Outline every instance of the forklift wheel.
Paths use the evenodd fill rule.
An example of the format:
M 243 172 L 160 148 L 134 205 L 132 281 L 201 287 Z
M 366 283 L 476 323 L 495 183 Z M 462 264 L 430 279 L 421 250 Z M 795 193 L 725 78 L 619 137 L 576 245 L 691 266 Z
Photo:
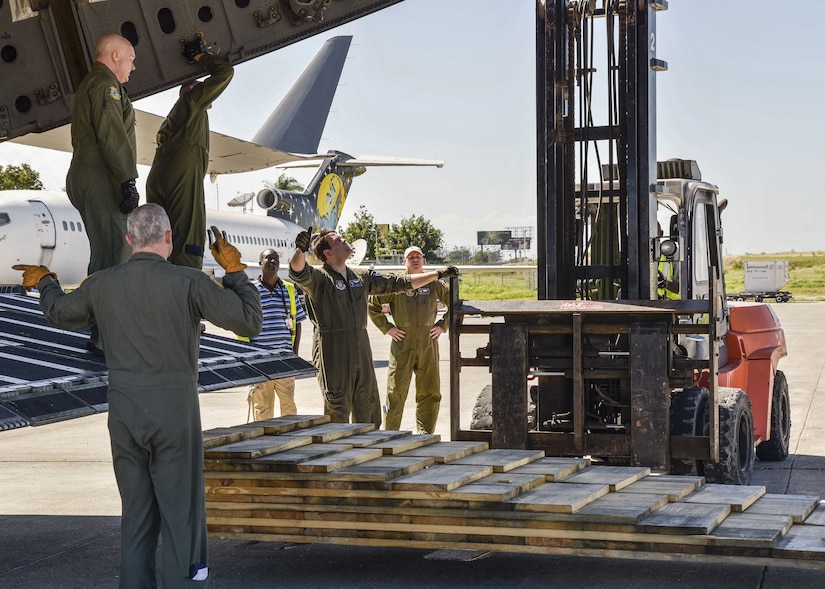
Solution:
M 689 387 L 671 394 L 670 415 L 670 436 L 707 436 L 708 420 L 708 389 L 704 387 Z M 670 473 L 678 475 L 701 475 L 703 470 L 703 462 L 698 460 L 680 459 L 672 459 L 670 466 Z
M 775 374 L 771 410 L 770 439 L 759 444 L 756 449 L 756 454 L 759 459 L 765 461 L 781 461 L 786 459 L 789 453 L 791 423 L 790 416 L 790 407 L 788 386 L 786 378 L 782 371 L 777 370 Z
M 720 387 L 718 391 L 719 397 L 719 460 L 716 464 L 706 463 L 704 470 L 706 481 L 710 483 L 733 484 L 749 484 L 755 459 L 752 406 L 748 395 L 739 389 Z

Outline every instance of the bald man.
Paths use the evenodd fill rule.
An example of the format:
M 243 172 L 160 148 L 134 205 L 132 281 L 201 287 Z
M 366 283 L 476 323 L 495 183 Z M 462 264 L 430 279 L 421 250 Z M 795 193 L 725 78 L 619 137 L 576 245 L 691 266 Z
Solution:
M 90 244 L 89 274 L 125 262 L 132 252 L 126 240 L 126 215 L 137 207 L 139 196 L 134 182 L 137 175 L 136 158 L 135 115 L 124 86 L 134 69 L 135 51 L 130 42 L 122 36 L 107 33 L 99 39 L 95 48 L 95 62 L 77 90 L 72 111 L 71 132 L 73 155 L 66 181 L 67 192 L 71 202 L 81 215 Z M 102 348 L 95 326 L 86 348 L 93 353 L 102 355 Z

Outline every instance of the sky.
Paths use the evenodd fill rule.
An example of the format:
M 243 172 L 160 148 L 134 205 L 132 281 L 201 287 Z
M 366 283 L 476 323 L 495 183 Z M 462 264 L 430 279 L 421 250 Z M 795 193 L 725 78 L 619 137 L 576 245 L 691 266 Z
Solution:
M 237 66 L 234 80 L 209 113 L 212 130 L 250 140 L 326 39 L 335 35 L 353 35 L 353 42 L 319 150 L 337 149 L 355 156 L 374 155 L 444 159 L 444 168 L 373 168 L 354 180 L 340 224 L 346 227 L 362 204 L 378 223 L 393 223 L 420 214 L 444 232 L 445 246 L 476 246 L 476 232 L 536 226 L 535 2 L 526 0 L 406 0 L 397 5 Z M 723 216 L 725 254 L 825 250 L 825 238 L 819 220 L 825 206 L 815 188 L 824 153 L 823 66 L 817 40 L 825 17 L 825 1 L 795 0 L 780 12 L 771 0 L 670 0 L 668 10 L 657 15 L 657 57 L 668 62 L 668 71 L 657 74 L 658 159 L 677 157 L 697 160 L 705 180 L 717 185 L 729 204 Z M 0 165 L 28 163 L 40 172 L 46 189 L 63 189 L 70 155 L 0 142 Z M 276 180 L 279 169 L 220 177 L 215 185 L 206 180 L 206 206 L 227 210 L 226 202 L 240 194 L 261 189 L 265 180 Z M 178 94 L 172 90 L 135 102 L 136 107 L 165 116 Z M 305 182 L 312 172 L 291 169 L 288 173 Z M 138 185 L 142 195 L 147 168 L 141 167 Z

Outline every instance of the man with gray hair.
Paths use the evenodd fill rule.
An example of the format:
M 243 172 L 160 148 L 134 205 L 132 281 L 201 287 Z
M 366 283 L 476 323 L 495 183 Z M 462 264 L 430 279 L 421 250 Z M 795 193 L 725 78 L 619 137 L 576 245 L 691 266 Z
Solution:
M 40 305 L 50 325 L 65 329 L 84 329 L 96 322 L 101 333 L 108 370 L 108 420 L 114 469 L 122 501 L 120 587 L 154 587 L 156 583 L 155 554 L 160 533 L 163 537 L 161 580 L 164 587 L 188 586 L 186 581 L 208 581 L 208 558 L 203 466 L 202 431 L 197 392 L 200 321 L 204 320 L 248 338 L 258 334 L 263 323 L 259 294 L 246 275 L 238 250 L 224 239 L 217 227 L 211 227 L 216 239 L 211 248 L 215 259 L 226 269 L 222 288 L 201 271 L 168 263 L 173 245 L 169 219 L 161 206 L 147 203 L 128 215 L 126 239 L 135 252 L 127 262 L 93 274 L 71 293 L 64 293 L 54 273 L 44 266 L 17 265 L 13 268 L 24 271 L 23 286 L 40 290 Z

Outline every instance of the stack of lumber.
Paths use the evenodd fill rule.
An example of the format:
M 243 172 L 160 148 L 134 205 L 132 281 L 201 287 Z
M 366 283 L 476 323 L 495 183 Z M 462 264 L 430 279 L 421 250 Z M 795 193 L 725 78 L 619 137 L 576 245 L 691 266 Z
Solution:
M 546 457 L 540 450 L 489 449 L 485 442 L 441 442 L 439 436 L 373 429 L 373 424 L 331 424 L 326 416 L 290 416 L 204 432 L 208 528 L 211 538 L 300 543 L 320 543 L 585 555 L 630 558 L 702 558 L 751 564 L 812 568 L 825 568 L 825 507 L 817 497 L 767 494 L 764 487 L 704 484 L 703 477 L 654 475 L 647 467 L 599 466 L 586 459 Z

